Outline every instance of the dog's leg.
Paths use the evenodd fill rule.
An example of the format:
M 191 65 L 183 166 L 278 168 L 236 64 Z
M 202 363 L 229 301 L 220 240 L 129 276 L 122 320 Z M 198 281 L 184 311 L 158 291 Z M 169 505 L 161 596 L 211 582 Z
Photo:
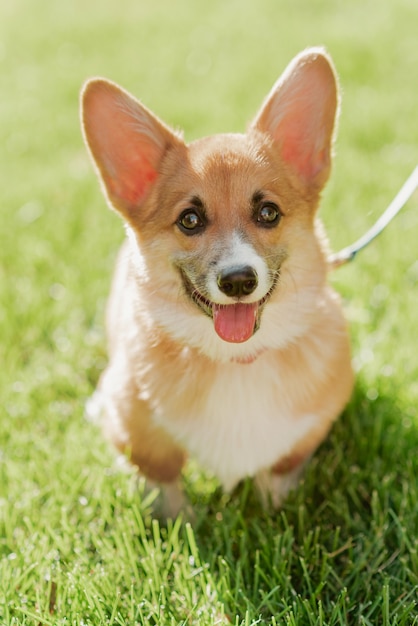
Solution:
M 114 361 L 104 373 L 94 397 L 98 414 L 97 406 L 100 405 L 100 415 L 105 434 L 117 449 L 125 455 L 132 464 L 138 467 L 139 471 L 148 481 L 151 487 L 159 486 L 161 495 L 156 507 L 163 517 L 175 517 L 185 504 L 185 498 L 180 487 L 181 471 L 186 459 L 186 454 L 163 429 L 154 423 L 148 404 L 140 398 L 137 387 L 120 363 Z
M 169 518 L 174 520 L 181 512 L 184 521 L 193 521 L 195 518 L 193 510 L 182 488 L 180 478 L 174 481 L 164 483 L 146 479 L 145 486 L 145 493 L 148 494 L 155 489 L 159 492 L 152 504 L 153 514 L 156 517 L 164 521 Z

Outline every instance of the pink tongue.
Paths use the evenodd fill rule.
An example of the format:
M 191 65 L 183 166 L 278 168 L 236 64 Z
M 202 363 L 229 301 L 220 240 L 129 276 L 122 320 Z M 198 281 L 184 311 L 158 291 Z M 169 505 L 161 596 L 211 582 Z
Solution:
M 213 304 L 213 314 L 215 331 L 223 340 L 234 343 L 240 343 L 246 341 L 253 335 L 258 309 L 258 302 L 247 304 L 239 303 L 232 305 L 225 305 Z

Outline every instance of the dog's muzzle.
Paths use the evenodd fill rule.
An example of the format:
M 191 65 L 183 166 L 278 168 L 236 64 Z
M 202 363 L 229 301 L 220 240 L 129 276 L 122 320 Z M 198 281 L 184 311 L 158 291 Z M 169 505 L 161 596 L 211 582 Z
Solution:
M 242 302 L 241 298 L 251 295 L 258 286 L 258 279 L 257 274 L 253 268 L 249 266 L 230 269 L 226 272 L 220 273 L 217 278 L 217 283 L 220 291 L 235 301 L 230 304 L 222 304 L 214 302 L 203 295 L 181 269 L 181 275 L 186 293 L 191 299 L 205 314 L 214 320 L 214 328 L 219 337 L 225 341 L 232 343 L 242 343 L 250 339 L 260 326 L 260 319 L 264 306 L 270 297 L 277 283 L 277 276 L 266 295 L 260 300 L 253 302 Z

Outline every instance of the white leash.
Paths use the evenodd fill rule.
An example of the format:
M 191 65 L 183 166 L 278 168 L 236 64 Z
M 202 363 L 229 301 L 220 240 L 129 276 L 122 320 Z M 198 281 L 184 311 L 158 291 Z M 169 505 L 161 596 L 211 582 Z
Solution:
M 330 256 L 329 260 L 331 267 L 336 268 L 354 259 L 357 253 L 369 244 L 372 240 L 378 236 L 403 207 L 418 187 L 418 166 L 417 166 L 397 194 L 393 200 L 381 216 L 369 230 L 364 235 L 351 245 Z

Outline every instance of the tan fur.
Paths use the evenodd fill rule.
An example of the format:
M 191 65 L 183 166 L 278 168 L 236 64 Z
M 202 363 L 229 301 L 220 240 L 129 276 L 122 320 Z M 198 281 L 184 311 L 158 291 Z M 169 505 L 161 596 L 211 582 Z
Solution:
M 175 485 L 188 454 L 193 454 L 218 475 L 226 489 L 247 475 L 254 475 L 261 491 L 271 495 L 274 504 L 280 504 L 302 465 L 322 441 L 350 396 L 353 382 L 348 336 L 338 297 L 326 283 L 328 267 L 326 238 L 316 215 L 321 190 L 329 175 L 333 134 L 338 105 L 337 83 L 331 61 L 324 51 L 313 48 L 296 57 L 274 87 L 245 135 L 219 135 L 202 139 L 188 145 L 141 104 L 117 86 L 101 79 L 88 82 L 83 93 L 83 130 L 109 202 L 125 218 L 129 238 L 119 257 L 108 308 L 109 364 L 98 387 L 106 434 L 150 480 Z M 207 311 L 198 304 L 204 300 L 214 316 L 216 307 L 246 303 L 256 306 L 259 328 L 245 341 L 222 337 Z M 238 264 L 255 266 L 258 279 L 252 294 L 231 297 L 220 289 L 220 275 Z M 179 216 L 191 207 L 204 223 L 197 235 L 179 226 Z M 260 207 L 279 207 L 281 218 L 274 227 L 260 226 Z M 197 304 L 190 296 L 188 284 L 199 295 Z M 231 326 L 230 318 L 222 312 L 224 325 Z

